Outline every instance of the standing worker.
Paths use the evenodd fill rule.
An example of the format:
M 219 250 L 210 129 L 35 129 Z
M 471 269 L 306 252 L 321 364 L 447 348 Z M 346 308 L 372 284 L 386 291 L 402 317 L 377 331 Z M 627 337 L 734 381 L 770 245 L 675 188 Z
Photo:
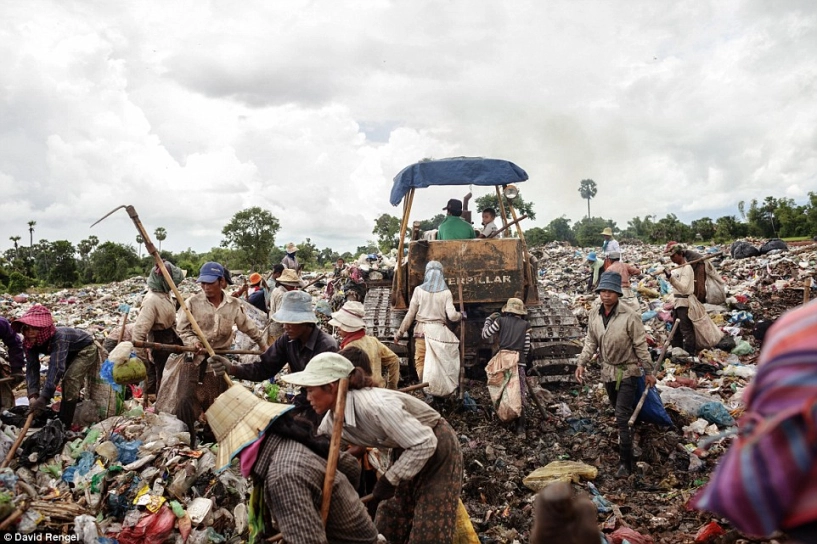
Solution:
M 612 229 L 609 227 L 605 227 L 601 233 L 604 237 L 604 241 L 602 245 L 602 251 L 607 258 L 611 252 L 621 252 L 619 242 L 614 239 Z
M 414 289 L 407 313 L 394 337 L 394 342 L 397 346 L 416 318 L 417 323 L 414 329 L 414 358 L 415 368 L 420 382 L 429 381 L 429 390 L 433 396 L 447 396 L 458 386 L 460 361 L 459 354 L 459 341 L 446 325 L 446 319 L 458 323 L 464 316 L 454 308 L 452 295 L 445 281 L 442 264 L 437 261 L 429 261 L 426 266 L 424 282 Z M 426 377 L 426 366 L 433 366 L 434 370 Z M 430 364 L 426 365 L 427 358 Z
M 619 433 L 620 464 L 616 476 L 625 477 L 633 472 L 633 437 L 628 422 L 634 411 L 637 384 L 643 369 L 647 388 L 654 386 L 657 380 L 652 374 L 652 361 L 647 347 L 645 330 L 639 316 L 627 307 L 619 303 L 619 298 L 622 294 L 620 274 L 606 271 L 602 276 L 596 291 L 600 296 L 599 310 L 590 312 L 587 333 L 583 349 L 578 359 L 574 377 L 582 384 L 585 368 L 597 350 L 602 364 L 601 377 L 611 404 L 615 409 L 615 417 Z
M 665 274 L 673 289 L 674 307 L 674 317 L 679 320 L 679 331 L 682 337 L 675 336 L 672 341 L 673 347 L 682 347 L 693 358 L 696 354 L 696 340 L 694 326 L 689 316 L 689 297 L 694 296 L 694 274 L 691 266 L 687 264 L 684 254 L 684 248 L 680 245 L 675 245 L 670 250 L 670 259 L 677 267 L 671 271 L 665 268 Z
M 640 309 L 638 301 L 631 287 L 630 277 L 636 275 L 641 274 L 641 270 L 633 265 L 621 261 L 621 253 L 617 251 L 613 251 L 608 254 L 608 258 L 611 263 L 604 271 L 615 272 L 621 276 L 621 286 L 622 294 L 620 301 L 628 306 L 636 312 L 640 314 Z
M 176 318 L 176 305 L 170 296 L 170 288 L 158 267 L 154 266 L 149 274 L 147 281 L 149 292 L 142 302 L 138 316 L 134 324 L 131 335 L 134 341 L 143 342 L 147 341 L 170 345 L 182 343 L 175 330 Z M 155 397 L 159 390 L 165 365 L 171 352 L 159 350 L 152 350 L 150 354 L 145 348 L 136 347 L 135 351 L 138 357 L 144 362 L 147 372 L 145 388 L 145 395 Z M 164 263 L 174 283 L 178 285 L 185 277 L 185 272 L 168 261 Z
M 671 253 L 674 247 L 679 247 L 682 254 L 686 262 L 698 261 L 690 265 L 693 271 L 694 283 L 693 293 L 701 303 L 706 303 L 707 293 L 706 285 L 707 275 L 707 266 L 712 266 L 709 261 L 702 261 L 704 256 L 674 241 L 671 241 L 666 244 L 665 253 Z
M 531 344 L 530 325 L 525 318 L 527 314 L 523 301 L 517 298 L 510 298 L 499 313 L 493 313 L 486 319 L 482 332 L 482 338 L 487 340 L 498 333 L 499 350 L 486 367 L 490 384 L 491 376 L 509 369 L 513 372 L 518 372 L 520 401 L 519 406 L 519 416 L 517 420 L 517 434 L 525 434 L 525 420 L 524 405 L 526 394 L 526 363 Z M 517 393 L 513 391 L 512 398 Z M 499 399 L 493 399 L 495 403 Z
M 348 443 L 366 447 L 392 448 L 393 462 L 377 482 L 372 494 L 377 506 L 375 524 L 379 532 L 392 544 L 452 542 L 456 530 L 457 510 L 462 484 L 462 456 L 457 435 L 443 417 L 424 402 L 410 395 L 389 389 L 375 388 L 365 373 L 339 354 L 325 353 L 314 358 L 304 371 L 285 376 L 283 380 L 306 388 L 308 401 L 318 414 L 326 414 L 319 428 L 320 434 L 331 434 L 334 424 L 336 404 L 340 378 L 350 378 L 343 420 L 342 439 Z
M 193 418 L 198 418 L 227 387 L 223 378 L 216 375 L 205 360 L 207 354 L 186 313 L 179 311 L 177 318 L 178 334 L 186 346 L 194 346 L 197 350 L 194 357 L 189 358 L 184 354 L 173 354 L 168 360 L 157 398 L 156 410 L 178 415 L 181 404 L 192 406 Z M 226 292 L 229 277 L 221 263 L 207 262 L 201 268 L 197 281 L 201 286 L 201 291 L 186 300 L 186 305 L 214 350 L 229 349 L 234 339 L 233 325 L 257 343 L 261 350 L 267 349 L 266 338 L 246 315 L 241 302 Z
M 298 263 L 296 255 L 297 251 L 297 246 L 293 242 L 289 242 L 286 247 L 286 254 L 282 259 L 281 263 L 285 268 L 294 270 L 300 277 L 300 264 Z
M 390 349 L 376 338 L 366 334 L 364 317 L 365 313 L 363 303 L 356 301 L 347 301 L 339 311 L 333 313 L 329 324 L 338 328 L 338 334 L 341 338 L 340 349 L 348 347 L 356 347 L 362 350 L 367 356 L 370 366 L 369 373 L 372 377 L 375 386 L 397 389 L 400 373 L 400 365 L 398 356 Z
M 22 342 L 19 336 L 13 329 L 10 323 L 6 318 L 0 317 L 0 339 L 5 344 L 8 355 L 12 375 L 18 377 L 18 384 L 23 378 L 25 363 L 25 356 Z
M 437 234 L 437 240 L 443 240 L 473 239 L 476 235 L 473 226 L 462 218 L 463 206 L 461 201 L 457 199 L 450 199 L 443 211 L 447 211 L 447 216 L 439 226 Z
M 23 346 L 26 351 L 26 371 L 27 393 L 29 400 L 29 414 L 38 414 L 46 410 L 56 390 L 58 384 L 62 380 L 62 399 L 60 403 L 59 418 L 67 428 L 71 426 L 82 388 L 86 377 L 91 375 L 95 366 L 99 361 L 98 349 L 91 335 L 79 329 L 55 326 L 51 312 L 44 306 L 35 303 L 22 317 L 11 323 L 13 330 L 23 335 Z M 45 382 L 40 386 L 40 355 L 49 355 L 49 361 Z

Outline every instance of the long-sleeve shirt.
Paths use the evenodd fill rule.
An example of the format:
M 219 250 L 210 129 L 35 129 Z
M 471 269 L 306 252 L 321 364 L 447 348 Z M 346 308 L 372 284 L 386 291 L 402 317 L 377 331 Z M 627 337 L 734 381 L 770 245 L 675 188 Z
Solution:
M 611 240 L 606 240 L 603 244 L 603 251 L 607 256 L 612 252 L 620 252 L 620 246 L 618 241 L 614 239 L 609 239 Z
M 283 297 L 287 290 L 283 285 L 279 285 L 271 291 L 270 302 L 269 315 L 272 316 L 281 308 Z M 269 332 L 272 337 L 277 338 L 283 334 L 283 325 L 273 320 L 270 320 Z
M 213 349 L 229 349 L 234 339 L 233 324 L 258 344 L 261 348 L 266 348 L 266 340 L 261 332 L 246 315 L 240 301 L 229 295 L 226 291 L 222 291 L 223 299 L 220 305 L 216 307 L 208 300 L 203 291 L 198 293 L 186 301 L 188 307 Z M 178 333 L 185 345 L 194 345 L 200 341 L 189 321 L 185 312 L 181 308 L 177 313 L 177 327 Z
M 141 342 L 149 341 L 150 332 L 174 328 L 176 321 L 176 308 L 168 293 L 150 291 L 142 302 L 139 314 L 134 324 L 132 332 L 132 340 Z M 144 361 L 148 361 L 148 354 L 146 349 L 137 347 L 135 350 L 138 357 Z
M 332 491 L 330 517 L 325 528 L 320 513 L 326 468 L 326 461 L 301 443 L 269 432 L 251 472 L 263 480 L 266 503 L 286 542 L 305 544 L 325 544 L 329 542 L 341 544 L 374 544 L 377 540 L 377 531 L 355 489 L 360 473 L 360 465 L 350 454 L 341 451 Z
M 346 347 L 353 346 L 357 347 L 367 354 L 370 362 L 372 371 L 372 378 L 376 386 L 381 387 L 386 387 L 390 389 L 397 389 L 400 373 L 400 365 L 398 356 L 390 349 L 376 338 L 371 336 L 366 335 L 356 340 L 349 342 Z
M 447 289 L 433 293 L 427 291 L 417 286 L 413 292 L 407 313 L 398 329 L 398 333 L 401 337 L 409 328 L 415 319 L 418 323 L 415 329 L 415 335 L 422 335 L 424 323 L 434 322 L 439 323 L 445 323 L 446 316 L 450 321 L 458 322 L 463 315 L 454 308 L 452 293 Z
M 487 340 L 499 332 L 499 349 L 518 351 L 520 354 L 519 363 L 524 364 L 531 345 L 530 324 L 523 319 L 510 317 L 501 317 L 497 319 L 493 319 L 489 316 L 485 322 L 482 331 L 482 338 Z M 505 323 L 505 328 L 501 325 Z
M 39 396 L 50 400 L 53 396 L 57 385 L 64 375 L 70 361 L 80 351 L 94 342 L 93 337 L 85 331 L 73 328 L 57 327 L 55 333 L 45 344 L 26 350 L 26 373 L 27 393 L 29 397 Z M 50 356 L 45 382 L 40 388 L 40 363 L 39 358 L 41 354 Z
M 389 448 L 400 448 L 404 450 L 397 461 L 383 475 L 395 486 L 401 481 L 410 480 L 416 476 L 436 450 L 437 440 L 433 429 L 442 416 L 423 401 L 405 393 L 383 388 L 366 388 L 348 391 L 345 408 L 342 439 L 349 443 L 366 447 Z M 331 434 L 334 422 L 334 414 L 329 410 L 318 428 L 318 434 Z
M 685 265 L 672 271 L 668 280 L 673 288 L 674 304 L 676 308 L 689 306 L 688 297 L 694 294 L 694 273 L 691 265 Z
M 9 362 L 13 374 L 18 374 L 22 373 L 25 363 L 25 357 L 22 342 L 20 338 L 12 328 L 9 321 L 0 316 L 0 338 L 6 346 L 9 358 Z
M 641 273 L 640 269 L 630 264 L 620 261 L 616 261 L 609 266 L 604 272 L 615 272 L 620 274 L 621 278 L 621 288 L 630 288 L 630 277 Z
M 603 304 L 599 304 L 590 311 L 587 334 L 583 349 L 577 361 L 578 366 L 585 366 L 598 349 L 602 365 L 601 378 L 603 382 L 611 382 L 623 378 L 641 376 L 641 367 L 648 376 L 652 371 L 652 361 L 646 344 L 646 333 L 639 315 L 628 307 L 619 303 L 611 311 L 610 316 L 605 316 Z
M 293 340 L 285 334 L 278 338 L 265 352 L 257 362 L 253 363 L 233 366 L 233 376 L 240 379 L 244 379 L 257 382 L 273 378 L 288 363 L 292 372 L 299 372 L 304 370 L 308 362 L 315 356 L 324 352 L 338 352 L 338 345 L 334 338 L 316 326 L 305 341 Z

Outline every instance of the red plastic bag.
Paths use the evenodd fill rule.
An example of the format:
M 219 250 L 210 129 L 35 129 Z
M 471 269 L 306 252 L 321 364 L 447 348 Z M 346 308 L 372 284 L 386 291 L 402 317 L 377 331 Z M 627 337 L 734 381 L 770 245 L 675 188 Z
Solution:
M 715 521 L 711 521 L 711 522 L 701 527 L 696 534 L 694 542 L 704 544 L 712 541 L 717 537 L 724 534 L 725 530 Z
M 654 540 L 648 535 L 643 535 L 632 529 L 625 527 L 621 527 L 608 536 L 607 539 L 610 544 L 622 544 L 622 541 L 626 539 L 630 544 L 654 544 Z
M 119 544 L 162 544 L 172 532 L 175 524 L 176 518 L 175 514 L 165 504 L 155 513 L 141 518 L 135 526 L 124 528 L 117 537 Z

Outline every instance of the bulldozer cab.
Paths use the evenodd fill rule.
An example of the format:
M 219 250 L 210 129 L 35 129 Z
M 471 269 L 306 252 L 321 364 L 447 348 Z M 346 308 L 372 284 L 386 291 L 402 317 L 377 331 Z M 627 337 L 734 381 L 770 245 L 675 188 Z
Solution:
M 413 289 L 423 282 L 426 263 L 437 260 L 442 264 L 449 287 L 453 293 L 457 293 L 461 284 L 464 304 L 503 305 L 510 298 L 520 298 L 528 304 L 536 304 L 539 300 L 536 280 L 519 223 L 525 216 L 519 217 L 513 207 L 513 200 L 518 193 L 514 184 L 528 180 L 527 173 L 511 162 L 493 159 L 471 158 L 456 158 L 416 163 L 406 168 L 396 176 L 391 201 L 396 206 L 402 199 L 403 209 L 398 255 L 403 256 L 394 278 L 391 302 L 395 310 L 405 309 Z M 461 240 L 422 240 L 417 223 L 409 229 L 409 217 L 415 189 L 432 185 L 477 185 L 494 187 L 499 204 L 498 217 L 502 223 L 501 232 L 507 234 L 514 228 L 517 236 Z M 507 205 L 503 205 L 502 195 L 506 197 Z

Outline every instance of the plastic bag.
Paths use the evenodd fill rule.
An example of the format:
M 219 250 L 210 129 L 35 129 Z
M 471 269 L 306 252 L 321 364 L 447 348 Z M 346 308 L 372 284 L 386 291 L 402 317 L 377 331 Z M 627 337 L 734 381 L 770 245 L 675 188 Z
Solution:
M 63 424 L 58 418 L 50 422 L 39 431 L 26 439 L 22 444 L 18 453 L 20 457 L 20 463 L 24 466 L 31 466 L 52 457 L 61 452 L 66 439 Z
M 730 254 L 733 259 L 743 259 L 760 255 L 760 251 L 756 247 L 749 243 L 744 241 L 735 241 L 730 248 Z
M 741 356 L 744 355 L 748 355 L 754 353 L 754 349 L 746 340 L 742 340 L 737 343 L 735 348 L 730 353 Z
M 74 533 L 83 544 L 96 544 L 99 537 L 95 517 L 88 515 L 81 515 L 74 518 Z
M 713 401 L 702 405 L 699 409 L 698 416 L 709 422 L 717 425 L 720 427 L 727 427 L 735 425 L 735 421 L 726 408 L 721 402 Z
M 145 365 L 139 358 L 134 355 L 122 363 L 115 363 L 112 372 L 113 378 L 116 384 L 123 385 L 137 383 L 145 379 L 147 374 Z
M 123 466 L 134 462 L 138 459 L 138 450 L 142 443 L 140 440 L 126 441 L 120 434 L 113 433 L 111 436 L 111 441 L 116 445 L 118 452 L 118 460 Z
M 763 244 L 759 250 L 760 254 L 764 255 L 772 251 L 777 250 L 788 251 L 788 247 L 786 243 L 782 240 L 778 238 L 773 238 Z
M 717 400 L 710 396 L 687 387 L 681 387 L 677 388 L 665 388 L 660 391 L 660 396 L 665 405 L 672 405 L 676 407 L 678 411 L 688 415 L 697 416 L 701 406 L 705 404 Z
M 112 389 L 118 393 L 122 393 L 124 389 L 122 385 L 117 384 L 113 376 L 114 364 L 110 359 L 106 359 L 102 364 L 100 368 L 100 376 L 104 383 L 110 385 Z
M 607 537 L 609 544 L 621 544 L 626 541 L 632 544 L 654 544 L 654 540 L 648 535 L 643 535 L 628 527 L 621 527 L 616 530 Z
M 176 521 L 176 517 L 172 510 L 164 505 L 155 513 L 141 518 L 135 526 L 123 528 L 118 537 L 119 544 L 160 544 L 164 542 L 173 530 Z
M 655 388 L 651 388 L 638 415 L 637 420 L 642 422 L 651 423 L 661 426 L 673 426 L 674 424 L 667 414 L 660 396 Z M 638 378 L 634 407 L 638 403 L 644 391 L 646 384 L 644 376 Z

